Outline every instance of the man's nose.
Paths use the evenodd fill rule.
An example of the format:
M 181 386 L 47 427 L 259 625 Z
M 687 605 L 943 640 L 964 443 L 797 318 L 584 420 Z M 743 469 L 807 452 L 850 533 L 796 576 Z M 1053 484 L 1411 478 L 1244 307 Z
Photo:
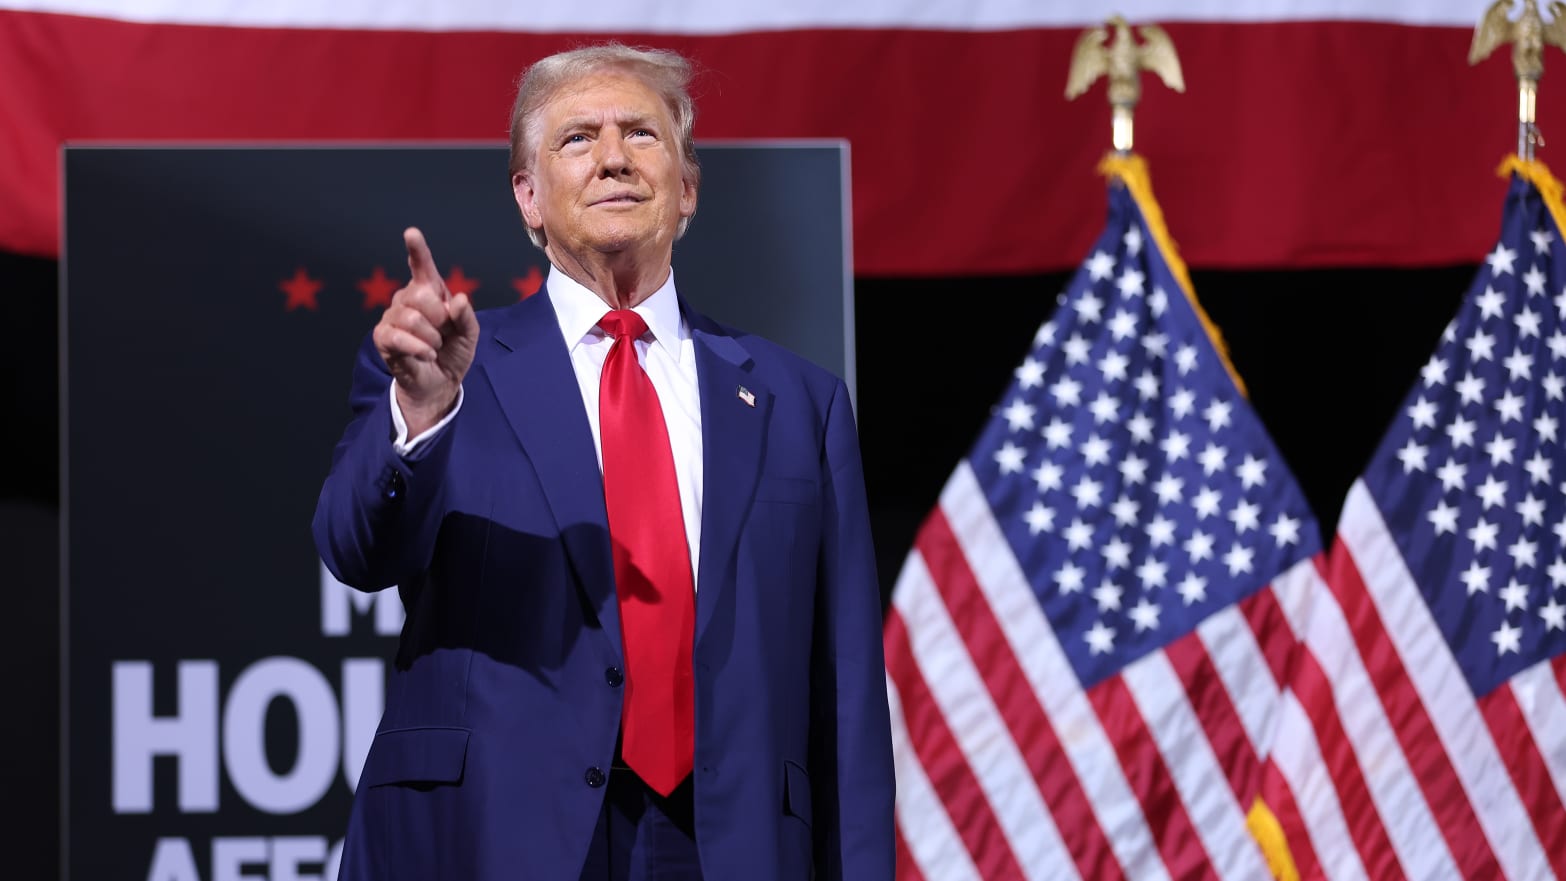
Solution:
M 623 139 L 618 134 L 599 138 L 596 145 L 598 153 L 598 165 L 601 177 L 617 177 L 630 169 L 630 157 L 624 147 Z

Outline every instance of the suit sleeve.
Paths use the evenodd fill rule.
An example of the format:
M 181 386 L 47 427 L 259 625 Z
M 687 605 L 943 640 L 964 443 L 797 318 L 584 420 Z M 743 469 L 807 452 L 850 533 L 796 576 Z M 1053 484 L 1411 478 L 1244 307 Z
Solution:
M 817 876 L 822 881 L 890 881 L 894 873 L 894 778 L 882 635 L 882 613 L 857 434 L 845 385 L 836 384 L 827 419 L 823 468 L 827 491 L 822 552 L 819 560 L 818 633 L 813 660 L 813 776 L 824 784 L 815 793 L 816 834 Z
M 444 475 L 459 418 L 404 458 L 395 451 L 389 389 L 392 379 L 371 339 L 367 337 L 357 356 L 350 400 L 355 415 L 334 451 L 331 468 L 321 490 L 313 521 L 313 533 L 318 552 L 328 569 L 343 583 L 364 590 L 377 590 L 411 580 L 428 568 L 442 511 Z

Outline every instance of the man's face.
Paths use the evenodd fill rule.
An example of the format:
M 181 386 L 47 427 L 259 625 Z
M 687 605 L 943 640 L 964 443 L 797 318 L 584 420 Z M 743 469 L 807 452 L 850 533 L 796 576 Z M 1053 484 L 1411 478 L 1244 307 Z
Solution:
M 527 170 L 513 177 L 515 196 L 528 225 L 545 231 L 551 252 L 562 251 L 583 260 L 595 252 L 603 255 L 630 252 L 653 259 L 667 259 L 680 219 L 695 212 L 697 187 L 683 178 L 680 145 L 671 115 L 658 94 L 633 75 L 606 71 L 562 88 L 541 108 L 539 145 Z

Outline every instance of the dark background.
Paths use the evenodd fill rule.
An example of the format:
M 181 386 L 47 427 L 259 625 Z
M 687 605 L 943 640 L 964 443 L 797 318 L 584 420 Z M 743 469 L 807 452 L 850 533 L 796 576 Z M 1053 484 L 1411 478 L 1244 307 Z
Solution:
M 1330 536 L 1344 493 L 1372 452 L 1461 297 L 1477 265 L 1426 268 L 1220 271 L 1191 267 L 1199 299 L 1222 331 L 1253 402 Z M 912 536 L 958 458 L 964 454 L 1069 276 L 1064 271 L 1040 275 L 945 278 L 855 278 L 859 421 L 883 592 L 889 591 Z M 0 741 L 8 815 L 6 878 L 54 878 L 59 865 L 58 528 L 58 264 L 52 260 L 0 253 L 6 319 L 0 353 L 0 432 L 6 446 L 0 477 L 0 566 L 9 603 L 0 655 L 17 710 Z M 169 394 L 166 388 L 137 388 L 135 372 L 127 371 L 128 388 L 143 395 Z M 1496 181 L 1494 215 L 1498 221 L 1505 184 Z M 178 345 L 177 338 L 141 339 L 149 347 Z M 235 352 L 232 357 L 264 359 L 269 353 Z M 1096 228 L 1104 213 L 1083 209 Z M 1171 217 L 1172 232 L 1179 238 L 1180 219 Z M 528 248 L 519 231 L 516 248 Z

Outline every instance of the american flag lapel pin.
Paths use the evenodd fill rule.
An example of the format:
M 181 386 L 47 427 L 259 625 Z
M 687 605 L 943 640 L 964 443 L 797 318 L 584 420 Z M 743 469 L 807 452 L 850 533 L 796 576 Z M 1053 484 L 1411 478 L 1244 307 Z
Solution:
M 737 390 L 737 397 L 748 406 L 754 408 L 755 406 L 755 394 L 743 386 L 739 386 Z

